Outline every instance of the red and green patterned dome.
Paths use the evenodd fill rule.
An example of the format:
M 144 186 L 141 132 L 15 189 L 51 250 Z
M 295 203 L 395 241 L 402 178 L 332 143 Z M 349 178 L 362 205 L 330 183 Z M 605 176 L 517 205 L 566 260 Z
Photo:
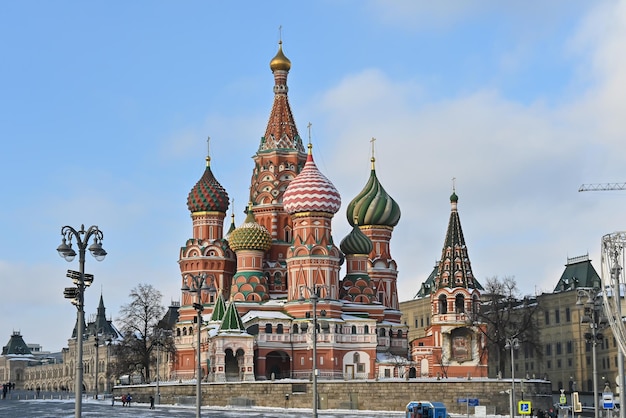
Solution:
M 230 247 L 233 251 L 246 250 L 259 250 L 266 251 L 271 247 L 272 241 L 271 235 L 267 229 L 256 222 L 251 207 L 248 210 L 246 219 L 243 224 L 237 228 L 230 234 L 228 242 Z
M 313 145 L 309 144 L 309 151 L 306 162 L 302 170 L 289 184 L 283 195 L 283 206 L 287 213 L 291 214 L 303 212 L 324 212 L 334 214 L 340 209 L 341 203 L 341 199 L 339 193 L 332 183 L 319 171 L 313 159 L 311 149 Z
M 397 225 L 401 216 L 399 205 L 389 196 L 380 183 L 377 178 L 374 163 L 375 159 L 371 158 L 372 166 L 370 177 L 364 188 L 349 204 L 347 210 L 347 218 L 349 223 L 353 226 L 356 224 L 363 226 L 370 225 L 379 225 L 392 227 Z
M 192 213 L 197 212 L 204 212 L 215 211 L 224 213 L 228 210 L 229 204 L 229 198 L 227 192 L 215 178 L 210 168 L 210 157 L 206 157 L 206 168 L 204 174 L 192 189 L 188 195 L 187 204 L 188 208 Z

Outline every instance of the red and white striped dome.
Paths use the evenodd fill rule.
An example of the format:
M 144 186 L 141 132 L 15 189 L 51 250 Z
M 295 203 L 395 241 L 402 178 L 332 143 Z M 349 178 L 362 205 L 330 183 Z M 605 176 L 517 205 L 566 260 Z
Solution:
M 340 208 L 341 204 L 341 199 L 337 190 L 334 186 L 318 169 L 314 162 L 311 151 L 311 146 L 309 143 L 309 153 L 305 164 L 302 170 L 290 183 L 284 193 L 283 198 L 283 205 L 287 213 L 292 214 L 300 212 L 323 212 L 335 214 Z

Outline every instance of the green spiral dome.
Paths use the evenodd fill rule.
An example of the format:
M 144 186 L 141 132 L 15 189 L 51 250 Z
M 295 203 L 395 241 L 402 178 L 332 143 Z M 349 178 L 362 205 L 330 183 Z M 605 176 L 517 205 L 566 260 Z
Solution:
M 349 223 L 353 226 L 356 224 L 363 226 L 370 225 L 379 225 L 392 227 L 396 226 L 399 221 L 401 214 L 399 206 L 386 192 L 378 180 L 376 174 L 375 170 L 372 166 L 370 177 L 364 188 L 350 203 L 347 208 L 347 218 Z
M 360 229 L 358 225 L 354 225 L 352 231 L 342 240 L 340 244 L 340 248 L 343 253 L 347 255 L 362 254 L 368 254 L 373 250 L 373 245 L 371 241 Z

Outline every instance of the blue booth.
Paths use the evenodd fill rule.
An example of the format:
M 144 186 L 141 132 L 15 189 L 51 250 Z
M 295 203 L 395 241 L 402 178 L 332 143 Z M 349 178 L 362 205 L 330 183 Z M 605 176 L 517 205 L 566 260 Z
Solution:
M 413 401 L 406 405 L 406 418 L 447 418 L 447 413 L 446 408 L 444 404 L 440 402 L 420 401 Z

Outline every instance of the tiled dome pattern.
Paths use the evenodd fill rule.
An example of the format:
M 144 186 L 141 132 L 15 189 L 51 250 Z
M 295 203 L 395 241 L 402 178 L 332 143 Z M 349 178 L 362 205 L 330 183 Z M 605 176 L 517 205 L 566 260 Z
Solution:
M 341 203 L 341 199 L 337 190 L 334 186 L 318 169 L 314 162 L 312 155 L 309 151 L 305 165 L 302 170 L 290 184 L 285 191 L 283 197 L 283 205 L 288 214 L 292 214 L 302 212 L 324 212 L 334 214 L 340 209 Z
M 271 246 L 272 241 L 271 236 L 267 229 L 256 222 L 252 210 L 248 208 L 248 214 L 244 223 L 234 230 L 229 237 L 229 246 L 233 251 L 244 250 L 258 250 L 267 251 Z
M 204 174 L 188 194 L 187 205 L 190 212 L 215 211 L 224 213 L 228 210 L 229 204 L 229 198 L 227 192 L 215 178 L 210 168 L 209 161 L 207 158 L 207 165 Z

